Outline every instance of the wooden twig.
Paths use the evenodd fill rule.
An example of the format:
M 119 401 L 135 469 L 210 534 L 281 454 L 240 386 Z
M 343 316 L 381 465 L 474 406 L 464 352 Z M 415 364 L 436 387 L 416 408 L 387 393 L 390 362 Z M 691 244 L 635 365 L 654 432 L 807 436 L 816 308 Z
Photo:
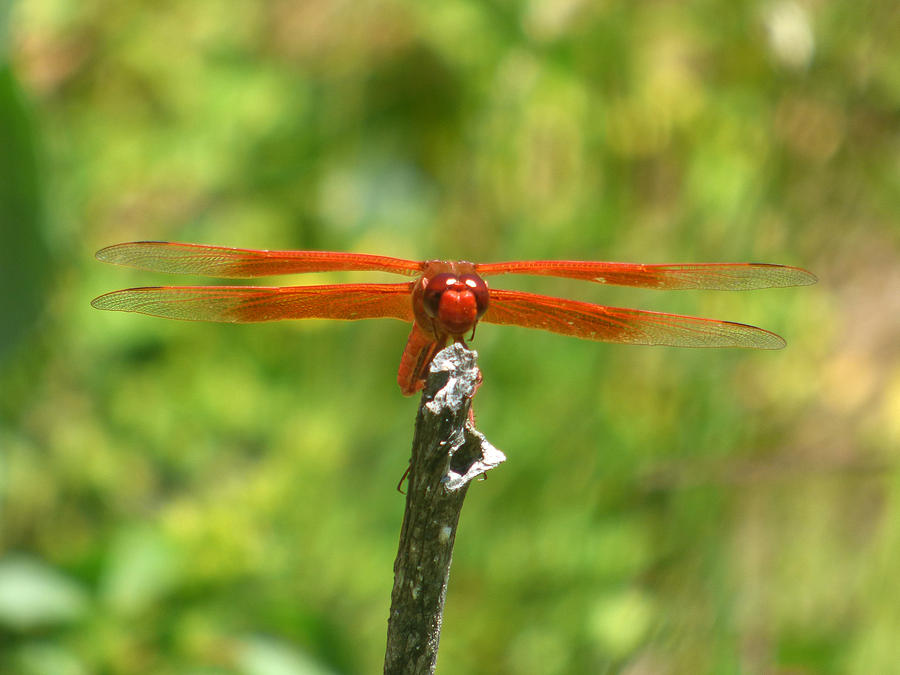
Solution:
M 488 442 L 469 420 L 470 402 L 478 383 L 477 354 L 460 344 L 454 344 L 440 352 L 433 361 L 417 416 L 408 481 L 408 490 L 398 552 L 394 567 L 394 578 L 384 670 L 386 674 L 432 674 L 435 667 L 453 546 L 460 513 L 469 482 L 505 461 L 505 456 Z

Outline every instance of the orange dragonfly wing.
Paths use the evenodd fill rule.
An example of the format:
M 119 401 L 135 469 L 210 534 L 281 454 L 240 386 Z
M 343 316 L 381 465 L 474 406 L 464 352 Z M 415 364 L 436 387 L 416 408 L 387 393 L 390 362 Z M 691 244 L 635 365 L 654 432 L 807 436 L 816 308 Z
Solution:
M 226 278 L 246 278 L 308 272 L 347 271 L 385 271 L 411 276 L 420 274 L 423 266 L 420 262 L 376 255 L 354 253 L 319 251 L 274 251 L 233 248 L 184 243 L 145 241 L 118 244 L 103 248 L 95 254 L 100 261 L 156 272 L 192 274 Z
M 347 284 L 288 287 L 223 286 L 145 287 L 115 291 L 95 298 L 91 304 L 97 309 L 134 312 L 171 319 L 243 323 L 308 318 L 350 320 L 373 318 L 393 318 L 409 322 L 414 320 L 411 298 L 412 282 L 393 284 Z
M 750 325 L 717 320 L 606 306 L 522 292 L 490 289 L 490 305 L 481 320 L 490 323 L 536 328 L 580 338 L 606 342 L 687 347 L 737 347 L 763 349 L 779 349 L 785 346 L 784 340 L 776 334 Z
M 800 268 L 766 263 L 696 263 L 674 264 L 644 264 L 608 262 L 560 261 L 546 260 L 476 264 L 477 273 L 484 276 L 503 274 L 526 274 L 569 278 L 621 286 L 665 289 L 745 290 L 806 285 L 816 283 L 817 279 L 813 274 Z

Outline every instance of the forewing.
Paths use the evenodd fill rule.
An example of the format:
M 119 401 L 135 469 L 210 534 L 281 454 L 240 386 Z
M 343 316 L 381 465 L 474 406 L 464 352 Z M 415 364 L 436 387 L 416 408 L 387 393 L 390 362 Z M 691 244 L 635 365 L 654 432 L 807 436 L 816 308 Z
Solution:
M 607 342 L 646 345 L 661 345 L 685 347 L 737 347 L 763 349 L 780 349 L 786 344 L 780 336 L 753 326 L 731 322 L 623 308 L 617 308 L 522 292 L 491 289 L 489 308 L 481 320 L 490 323 L 512 325 L 541 329 L 581 338 Z
M 421 272 L 422 264 L 414 261 L 382 256 L 354 253 L 319 251 L 271 251 L 209 246 L 198 244 L 148 241 L 117 244 L 97 251 L 96 257 L 101 261 L 155 272 L 191 274 L 227 278 L 246 278 L 297 273 L 358 270 L 393 272 L 413 277 Z
M 94 299 L 91 304 L 98 309 L 133 312 L 171 319 L 242 323 L 306 318 L 352 320 L 372 318 L 392 318 L 412 322 L 411 282 L 396 284 L 348 284 L 290 287 L 218 286 L 152 287 L 136 288 L 111 292 Z
M 746 290 L 776 287 L 786 287 L 814 284 L 818 279 L 808 271 L 795 267 L 762 263 L 697 263 L 675 264 L 643 264 L 608 262 L 559 261 L 518 261 L 499 263 L 477 264 L 476 269 L 479 275 L 518 274 L 538 275 L 577 279 L 613 285 L 660 289 Z

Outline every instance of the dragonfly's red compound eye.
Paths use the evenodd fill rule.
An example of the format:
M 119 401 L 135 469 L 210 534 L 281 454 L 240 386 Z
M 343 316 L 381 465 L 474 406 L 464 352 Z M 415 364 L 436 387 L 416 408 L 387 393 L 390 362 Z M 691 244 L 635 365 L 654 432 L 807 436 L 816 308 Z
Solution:
M 429 279 L 424 289 L 423 301 L 425 310 L 429 317 L 434 318 L 438 318 L 441 298 L 446 290 L 453 287 L 458 283 L 458 279 L 456 275 L 451 273 L 441 273 Z
M 480 319 L 488 308 L 489 300 L 489 293 L 487 284 L 481 277 L 475 274 L 464 274 L 459 277 L 459 281 L 472 293 L 476 302 L 477 312 L 477 319 Z

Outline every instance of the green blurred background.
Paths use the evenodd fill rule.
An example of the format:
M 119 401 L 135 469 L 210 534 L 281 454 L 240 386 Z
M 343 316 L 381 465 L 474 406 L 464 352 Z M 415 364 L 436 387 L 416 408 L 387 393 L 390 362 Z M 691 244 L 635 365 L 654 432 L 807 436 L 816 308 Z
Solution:
M 101 265 L 91 257 L 100 246 L 136 239 L 163 239 L 257 248 L 348 250 L 415 258 L 517 259 L 562 258 L 654 262 L 754 260 L 801 265 L 820 275 L 818 287 L 738 293 L 634 291 L 559 280 L 504 277 L 494 284 L 606 303 L 759 323 L 786 336 L 788 349 L 762 353 L 614 346 L 483 324 L 475 340 L 485 380 L 476 401 L 479 426 L 510 460 L 470 490 L 456 546 L 439 659 L 441 673 L 900 673 L 900 8 L 894 0 L 734 2 L 301 0 L 30 0 L 0 9 L 0 672 L 25 675 L 111 673 L 283 675 L 380 672 L 403 498 L 394 489 L 408 459 L 417 400 L 401 397 L 394 378 L 408 328 L 399 322 L 300 322 L 244 326 L 183 323 L 91 310 L 90 298 L 114 288 L 186 281 Z M 396 280 L 380 274 L 311 275 L 299 281 Z

